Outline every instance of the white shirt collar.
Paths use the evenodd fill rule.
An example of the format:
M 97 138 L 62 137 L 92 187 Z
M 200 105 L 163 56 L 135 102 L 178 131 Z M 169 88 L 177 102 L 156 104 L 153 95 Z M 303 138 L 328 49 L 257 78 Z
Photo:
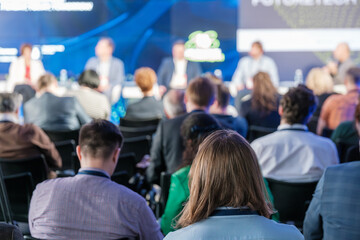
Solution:
M 15 123 L 19 123 L 19 122 L 18 118 L 13 115 L 15 114 L 1 113 L 0 114 L 0 121 L 7 121 Z
M 308 131 L 308 127 L 306 125 L 300 124 L 292 124 L 294 125 L 286 124 L 281 124 L 277 129 L 277 130 L 292 129 L 297 130 L 301 130 Z

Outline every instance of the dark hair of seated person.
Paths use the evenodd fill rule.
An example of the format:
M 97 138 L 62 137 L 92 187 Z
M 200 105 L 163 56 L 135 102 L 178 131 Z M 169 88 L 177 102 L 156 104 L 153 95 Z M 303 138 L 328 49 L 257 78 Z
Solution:
M 181 134 L 185 148 L 183 152 L 183 158 L 182 163 L 179 169 L 192 164 L 192 162 L 198 150 L 198 148 L 201 143 L 208 135 L 217 130 L 221 129 L 220 125 L 216 119 L 212 116 L 208 114 L 199 112 L 200 113 L 194 113 L 189 115 L 184 121 L 181 126 Z
M 78 84 L 81 86 L 83 86 L 88 87 L 92 89 L 97 89 L 99 86 L 100 82 L 99 75 L 95 72 L 97 71 L 91 70 L 86 70 L 82 72 L 78 80 Z
M 80 131 L 79 140 L 79 144 L 84 154 L 89 154 L 90 157 L 106 159 L 109 158 L 116 148 L 121 148 L 123 144 L 123 137 L 118 127 L 112 123 L 106 120 L 102 120 L 98 119 L 91 122 L 83 126 Z
M 289 125 L 296 124 L 306 124 L 306 121 L 311 114 L 315 111 L 317 104 L 317 99 L 312 90 L 311 90 L 304 85 L 300 85 L 295 88 L 291 88 L 283 97 L 280 102 L 280 104 L 283 109 L 283 113 L 281 118 L 285 120 Z

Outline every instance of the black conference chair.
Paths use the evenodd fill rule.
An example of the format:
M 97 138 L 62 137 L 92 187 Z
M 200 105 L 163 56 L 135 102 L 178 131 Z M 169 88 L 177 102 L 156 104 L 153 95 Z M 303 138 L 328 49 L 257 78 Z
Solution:
M 249 128 L 247 138 L 248 141 L 251 142 L 258 138 L 265 136 L 276 131 L 278 129 L 274 128 L 269 128 L 260 126 L 250 125 Z
M 120 119 L 120 125 L 119 127 L 125 139 L 127 138 L 131 138 L 136 137 L 148 135 L 152 136 L 156 131 L 158 124 L 161 119 L 157 118 L 153 119 L 142 120 L 132 119 L 121 118 L 123 119 Z
M 274 197 L 274 207 L 278 210 L 280 217 L 280 221 L 286 223 L 294 223 L 297 227 L 302 228 L 303 223 L 306 211 L 309 205 L 316 187 L 317 182 L 298 183 L 293 183 L 285 182 L 267 178 L 269 185 L 271 191 Z
M 2 169 L 4 177 L 11 175 L 28 172 L 31 173 L 34 185 L 34 187 L 39 183 L 47 179 L 47 165 L 45 161 L 45 159 L 43 155 L 38 155 L 40 156 L 36 156 L 23 159 L 12 160 L 4 159 L 0 159 L 0 165 Z
M 355 161 L 360 161 L 360 157 L 359 146 L 357 145 L 355 145 L 347 149 L 347 151 L 345 155 L 343 163 L 345 163 Z
M 349 149 L 354 148 L 352 147 L 357 147 L 358 149 L 359 145 L 357 144 L 350 144 L 346 142 L 339 139 L 338 138 L 335 142 L 337 149 L 339 157 L 340 163 L 345 163 L 346 161 L 346 157 Z
M 131 177 L 135 174 L 136 169 L 136 165 L 135 154 L 133 153 L 120 154 L 117 165 L 115 169 L 114 173 L 111 178 L 113 181 L 128 187 L 130 187 L 129 181 Z
M 56 131 L 44 130 L 44 132 L 48 135 L 51 140 L 51 141 L 56 142 L 68 140 L 74 140 L 76 145 L 78 144 L 79 132 L 79 128 L 78 130 L 62 131 Z
M 161 118 L 142 119 L 134 119 L 124 118 L 120 118 L 120 126 L 127 127 L 140 127 L 153 126 L 157 126 L 161 119 Z
M 126 153 L 133 153 L 135 154 L 136 162 L 137 163 L 141 161 L 144 155 L 149 154 L 150 154 L 151 143 L 152 139 L 150 135 L 144 135 L 146 136 L 141 136 L 129 138 L 125 138 L 123 147 L 121 153 L 125 154 Z
M 23 104 L 24 104 L 29 100 L 35 96 L 36 92 L 30 85 L 24 84 L 18 84 L 20 85 L 16 85 L 14 89 L 14 92 L 21 94 L 23 99 L 22 100 Z
M 171 183 L 171 174 L 164 172 L 162 172 L 160 178 L 160 188 L 161 186 L 160 198 L 156 208 L 156 217 L 159 218 L 161 217 L 164 212 L 168 198 L 169 194 L 169 191 Z
M 331 138 L 331 136 L 334 130 L 328 128 L 324 128 L 322 134 L 322 136 L 327 138 Z
M 54 143 L 56 148 L 58 151 L 62 159 L 62 168 L 59 172 L 57 170 L 58 176 L 68 176 L 75 175 L 76 170 L 75 165 L 75 161 L 77 161 L 75 141 L 71 139 L 72 140 L 67 140 Z

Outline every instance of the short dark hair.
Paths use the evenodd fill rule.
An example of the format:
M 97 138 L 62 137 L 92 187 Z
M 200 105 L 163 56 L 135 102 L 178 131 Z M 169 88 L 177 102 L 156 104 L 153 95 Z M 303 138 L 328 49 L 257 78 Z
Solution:
M 311 90 L 304 85 L 300 85 L 295 88 L 291 88 L 283 97 L 280 102 L 283 110 L 282 119 L 285 119 L 288 124 L 305 124 L 305 121 L 308 116 L 313 113 L 316 108 L 317 103 L 317 99 Z
M 213 103 L 215 95 L 215 87 L 211 80 L 205 77 L 197 77 L 190 81 L 190 82 L 186 90 L 186 95 L 187 99 L 191 101 L 193 103 L 201 107 L 208 107 Z
M 217 91 L 216 92 L 216 98 L 218 103 L 221 108 L 225 108 L 229 105 L 230 95 L 229 89 L 224 85 L 226 84 L 221 83 L 220 84 L 216 84 Z
M 21 105 L 22 97 L 20 94 L 16 93 L 0 93 L 0 113 L 12 113 L 16 111 L 20 106 Z
M 79 138 L 79 144 L 82 151 L 84 155 L 88 154 L 92 157 L 105 159 L 109 158 L 116 148 L 121 148 L 123 144 L 123 137 L 118 127 L 112 123 L 106 120 L 99 120 L 93 120 L 92 122 L 85 125 L 81 128 Z
M 78 81 L 79 85 L 89 87 L 89 88 L 94 89 L 98 88 L 98 87 L 100 83 L 99 75 L 93 70 L 86 70 L 81 73 L 81 74 Z
M 348 78 L 352 83 L 356 85 L 360 85 L 360 68 L 356 67 L 353 67 L 349 69 L 346 73 L 346 75 L 350 78 Z
M 44 88 L 46 88 L 57 81 L 56 77 L 53 74 L 47 73 L 43 75 L 38 79 L 37 84 L 37 89 L 40 90 Z

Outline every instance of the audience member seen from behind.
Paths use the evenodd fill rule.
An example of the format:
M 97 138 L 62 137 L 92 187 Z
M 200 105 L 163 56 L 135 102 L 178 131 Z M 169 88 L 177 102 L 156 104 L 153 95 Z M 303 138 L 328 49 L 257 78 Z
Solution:
M 176 89 L 172 89 L 167 92 L 163 98 L 163 101 L 164 113 L 167 119 L 171 119 L 182 115 L 186 113 L 186 106 L 184 102 L 184 100 L 185 92 L 182 90 Z
M 134 80 L 141 90 L 143 94 L 143 98 L 139 101 L 135 103 L 131 104 L 127 107 L 125 118 L 127 119 L 142 120 L 159 118 L 159 119 L 163 117 L 164 113 L 163 112 L 163 106 L 162 102 L 155 99 L 153 89 L 154 83 L 155 85 L 157 81 L 157 77 L 155 72 L 151 68 L 145 67 L 137 69 L 134 76 Z
M 351 59 L 351 51 L 349 46 L 347 43 L 343 42 L 343 43 L 338 44 L 336 48 L 333 53 L 333 56 L 336 61 L 332 61 L 327 64 L 328 65 L 324 67 L 324 70 L 331 74 L 333 78 L 335 84 L 344 84 L 344 80 L 347 72 L 350 68 L 355 67 L 355 65 Z
M 223 128 L 228 129 L 234 130 L 244 137 L 246 137 L 248 125 L 246 120 L 242 117 L 234 117 L 231 115 L 227 114 L 227 108 L 229 104 L 230 97 L 230 93 L 228 88 L 221 82 L 219 82 L 216 86 L 216 97 L 214 102 L 210 107 L 209 112 L 219 121 Z
M 182 123 L 186 117 L 196 112 L 208 112 L 210 106 L 213 102 L 215 97 L 215 85 L 207 78 L 203 77 L 199 77 L 192 80 L 186 90 L 184 101 L 185 101 L 186 107 L 188 113 L 184 115 L 171 119 L 162 121 L 160 122 L 154 137 L 151 150 L 151 161 L 146 173 L 149 182 L 158 184 L 160 179 L 161 172 L 165 171 L 169 173 L 175 172 L 179 167 L 181 163 L 182 155 L 184 148 L 182 138 L 180 134 L 180 128 Z
M 190 195 L 178 223 L 182 229 L 168 234 L 165 238 L 169 240 L 179 239 L 183 240 L 190 239 L 254 239 L 289 240 L 304 239 L 300 232 L 293 226 L 278 223 L 268 219 L 272 213 L 271 207 L 265 191 L 265 187 L 255 154 L 246 140 L 234 131 L 224 130 L 219 130 L 208 136 L 200 146 L 189 173 L 189 183 Z
M 316 188 L 315 193 L 306 214 L 303 229 L 305 239 L 310 240 L 316 240 L 320 239 L 327 240 L 349 240 L 360 239 L 360 201 L 358 201 L 360 194 L 359 181 L 360 183 L 360 162 L 351 162 L 353 163 L 348 163 L 330 167 L 326 169 Z
M 337 150 L 334 143 L 329 139 L 315 135 L 314 133 L 309 132 L 306 125 L 316 107 L 316 98 L 311 90 L 303 85 L 299 85 L 298 87 L 290 89 L 283 97 L 280 104 L 279 111 L 281 118 L 281 123 L 276 132 L 260 138 L 253 141 L 251 145 L 257 155 L 262 171 L 264 177 L 283 181 L 294 182 L 310 182 L 319 180 L 325 168 L 339 163 Z
M 113 39 L 106 37 L 102 37 L 98 42 L 95 48 L 95 53 L 96 57 L 93 57 L 88 60 L 85 66 L 85 70 L 91 69 L 96 71 L 100 78 L 100 83 L 98 89 L 99 91 L 104 93 L 108 98 L 111 104 L 116 102 L 119 98 L 121 91 L 121 85 L 125 74 L 123 61 L 113 56 L 113 53 L 115 49 L 115 45 Z
M 80 129 L 79 145 L 76 150 L 81 166 L 78 174 L 74 177 L 60 178 L 44 182 L 37 186 L 32 196 L 29 213 L 29 225 L 32 237 L 43 239 L 120 239 L 124 238 L 137 239 L 163 239 L 160 229 L 152 212 L 143 198 L 129 189 L 112 181 L 110 177 L 114 172 L 123 142 L 123 138 L 117 126 L 105 120 L 95 120 Z
M 91 118 L 86 113 L 75 97 L 59 97 L 55 95 L 57 90 L 57 79 L 51 74 L 46 74 L 41 76 L 37 83 L 38 89 L 38 97 L 33 98 L 24 104 L 24 119 L 26 123 L 32 123 L 45 130 L 52 131 L 66 131 L 80 129 L 81 125 L 90 122 Z
M 111 107 L 109 102 L 106 96 L 96 90 L 98 88 L 100 81 L 98 74 L 93 70 L 85 70 L 80 76 L 78 80 L 78 84 L 80 85 L 80 89 L 69 91 L 67 95 L 75 97 L 79 102 L 85 111 L 91 118 L 96 119 L 109 119 L 111 112 Z
M 313 91 L 313 93 L 317 96 L 318 100 L 318 104 L 316 109 L 313 115 L 308 124 L 309 130 L 312 132 L 316 133 L 316 131 L 318 120 L 323 105 L 326 99 L 333 94 L 334 94 L 333 89 L 333 85 L 334 87 L 333 81 L 331 77 L 327 72 L 320 68 L 313 68 L 309 73 L 306 79 L 306 86 Z
M 4 223 L 0 223 L 0 239 L 5 240 L 24 240 L 23 236 L 21 232 L 17 226 L 10 224 Z
M 41 61 L 32 59 L 31 55 L 32 51 L 32 45 L 27 43 L 21 45 L 20 50 L 21 55 L 13 61 L 10 65 L 9 71 L 9 75 L 7 81 L 7 91 L 12 92 L 16 85 L 22 84 L 26 84 L 31 86 L 32 88 L 36 89 L 36 85 L 37 81 L 41 75 L 45 74 L 45 70 L 43 65 Z
M 7 159 L 21 159 L 44 154 L 49 171 L 49 177 L 55 177 L 55 173 L 49 169 L 59 169 L 62 165 L 62 161 L 60 156 L 54 145 L 46 134 L 38 127 L 32 124 L 28 124 L 20 125 L 18 115 L 19 109 L 21 102 L 21 95 L 14 93 L 0 93 L 0 158 Z
M 345 121 L 349 121 L 353 120 L 354 116 L 355 109 L 358 102 L 360 87 L 360 68 L 350 68 L 347 72 L 344 83 L 347 90 L 347 94 L 343 95 L 334 95 L 326 99 L 322 108 L 317 128 L 317 134 L 322 135 L 325 128 L 333 130 L 341 123 Z
M 272 83 L 269 74 L 263 72 L 259 72 L 254 76 L 253 81 L 253 89 L 252 94 L 248 97 L 243 98 L 241 102 L 237 103 L 237 109 L 240 116 L 244 117 L 247 121 L 249 126 L 259 126 L 269 128 L 276 128 L 280 123 L 280 117 L 278 111 L 280 97 L 276 89 Z
M 217 120 L 211 115 L 204 113 L 195 113 L 188 116 L 181 125 L 181 134 L 184 143 L 185 149 L 183 153 L 182 162 L 179 169 L 171 176 L 171 183 L 169 191 L 169 196 L 163 216 L 161 218 L 161 228 L 163 233 L 167 235 L 170 231 L 174 231 L 174 227 L 178 218 L 178 216 L 183 208 L 184 204 L 187 200 L 189 195 L 188 180 L 188 175 L 192 162 L 196 155 L 199 146 L 205 137 L 214 131 L 221 129 L 221 128 Z

